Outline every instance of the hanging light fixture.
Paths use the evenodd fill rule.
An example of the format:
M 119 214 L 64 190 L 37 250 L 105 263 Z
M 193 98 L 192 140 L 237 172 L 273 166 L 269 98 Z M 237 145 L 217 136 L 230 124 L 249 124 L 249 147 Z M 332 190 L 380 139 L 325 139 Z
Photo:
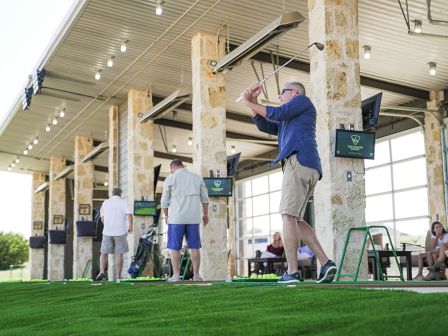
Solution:
M 173 145 L 172 148 L 172 152 L 174 153 L 178 152 L 177 151 L 176 145 Z
M 371 47 L 367 45 L 365 45 L 363 46 L 364 50 L 364 59 L 370 59 L 371 55 Z
M 112 67 L 114 63 L 113 60 L 113 56 L 112 56 L 108 58 L 107 63 L 107 67 Z
M 61 118 L 63 118 L 65 115 L 65 111 L 63 108 L 61 111 L 60 109 L 59 116 Z
M 163 7 L 164 1 L 162 0 L 157 0 L 156 3 L 155 12 L 157 16 L 158 16 L 162 15 L 163 11 Z
M 420 20 L 414 20 L 414 32 L 417 33 L 421 33 L 422 31 L 422 21 Z
M 430 75 L 435 76 L 436 74 L 436 66 L 437 66 L 436 62 L 429 62 L 429 71 Z
M 52 121 L 52 123 L 53 125 L 57 125 L 58 122 L 57 117 L 54 117 Z
M 231 153 L 234 154 L 235 154 L 236 150 L 236 148 L 233 144 L 231 147 Z
M 95 80 L 100 80 L 101 78 L 101 74 L 100 70 L 97 70 L 95 73 Z
M 11 171 L 12 167 L 11 169 L 11 166 L 8 166 L 8 171 Z
M 20 159 L 18 155 L 15 160 L 15 163 L 19 163 L 20 161 Z
M 192 139 L 191 137 L 188 137 L 188 142 L 186 143 L 190 146 L 192 146 L 192 142 L 193 144 Z
M 30 151 L 33 147 L 31 143 L 27 146 L 28 151 L 29 149 Z
M 33 141 L 33 144 L 38 144 L 38 137 L 36 136 Z
M 123 53 L 127 51 L 127 41 L 123 41 L 121 44 L 120 49 L 121 52 Z
M 14 163 L 16 162 L 12 162 L 10 166 L 13 167 L 15 167 L 16 164 Z
M 51 128 L 50 124 L 47 124 L 46 128 L 45 129 L 46 132 L 50 132 Z
M 28 154 L 28 150 L 26 148 L 23 152 L 24 155 L 27 155 Z

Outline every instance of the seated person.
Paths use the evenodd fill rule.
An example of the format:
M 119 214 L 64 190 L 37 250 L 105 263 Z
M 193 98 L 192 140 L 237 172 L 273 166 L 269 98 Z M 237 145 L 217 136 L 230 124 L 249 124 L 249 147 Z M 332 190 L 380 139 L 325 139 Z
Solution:
M 303 246 L 298 248 L 300 249 L 297 250 L 297 259 L 299 260 L 303 260 L 312 258 L 314 255 L 313 251 L 306 245 Z
M 445 243 L 440 247 L 439 252 L 438 258 L 433 266 L 428 267 L 429 273 L 426 277 L 422 279 L 426 281 L 435 280 L 446 280 L 446 266 L 445 261 L 447 260 L 448 256 L 448 243 Z
M 275 232 L 273 236 L 273 241 L 269 246 L 268 244 L 266 251 L 262 252 L 261 258 L 276 258 L 281 257 L 284 253 L 284 249 L 281 235 L 279 232 Z
M 426 258 L 429 268 L 433 265 L 436 260 L 437 262 L 439 255 L 439 250 L 444 244 L 448 244 L 448 233 L 439 221 L 432 222 L 431 231 L 432 235 L 431 239 L 431 243 L 433 250 L 428 252 L 422 253 L 418 255 L 418 273 L 414 279 L 415 280 L 425 280 L 422 273 L 424 264 L 424 258 Z M 432 280 L 431 278 L 427 280 Z

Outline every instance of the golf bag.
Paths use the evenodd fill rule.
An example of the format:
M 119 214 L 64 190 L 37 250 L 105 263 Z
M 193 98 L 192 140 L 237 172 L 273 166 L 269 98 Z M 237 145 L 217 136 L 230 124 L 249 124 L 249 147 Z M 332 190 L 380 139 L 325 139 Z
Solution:
M 140 277 L 150 257 L 153 243 L 152 238 L 154 234 L 154 230 L 150 230 L 150 231 L 142 236 L 139 240 L 139 244 L 135 255 L 131 259 L 131 263 L 128 269 L 128 272 L 132 278 Z

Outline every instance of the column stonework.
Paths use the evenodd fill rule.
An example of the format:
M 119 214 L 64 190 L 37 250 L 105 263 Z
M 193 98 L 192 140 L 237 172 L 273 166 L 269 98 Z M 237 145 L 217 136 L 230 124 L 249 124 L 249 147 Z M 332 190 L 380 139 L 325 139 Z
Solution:
M 92 220 L 93 194 L 94 170 L 94 165 L 92 160 L 85 163 L 82 163 L 83 156 L 93 149 L 93 142 L 92 138 L 79 135 L 75 137 L 75 152 L 74 175 L 74 181 L 75 185 L 74 190 L 74 240 L 73 244 L 74 249 L 73 260 L 73 278 L 80 278 L 83 276 L 83 272 L 89 260 L 92 260 L 93 252 L 93 242 L 92 237 L 78 237 L 76 222 L 80 220 Z M 80 214 L 79 211 L 80 205 L 90 205 L 90 213 Z M 93 277 L 90 272 L 86 277 Z
M 119 113 L 118 106 L 111 106 L 109 109 L 109 136 L 108 143 L 109 147 L 108 166 L 108 177 L 109 193 L 109 197 L 113 196 L 112 195 L 112 191 L 114 187 L 118 187 L 118 175 L 119 177 L 118 168 L 119 139 L 118 137 L 119 127 Z
M 32 212 L 31 235 L 34 236 L 44 236 L 45 220 L 45 192 L 35 193 L 36 188 L 44 183 L 45 183 L 45 175 L 42 173 L 34 172 L 32 175 Z M 44 275 L 45 259 L 45 252 L 44 247 L 40 249 L 30 249 L 30 262 L 31 266 L 30 275 L 30 279 L 43 279 Z
M 152 120 L 144 123 L 140 122 L 141 116 L 152 108 L 152 97 L 151 92 L 131 89 L 128 93 L 128 200 L 129 208 L 132 212 L 134 205 L 134 201 L 143 199 L 150 200 L 154 200 L 154 152 L 153 148 L 154 134 L 154 124 Z M 124 260 L 123 273 L 127 271 L 131 258 L 135 253 L 137 248 L 139 239 L 143 233 L 147 232 L 150 226 L 153 222 L 153 217 L 137 216 L 134 219 L 134 233 L 128 236 L 129 248 L 129 252 Z M 153 274 L 151 267 L 146 267 L 142 276 Z
M 192 70 L 193 102 L 192 106 L 193 120 L 193 157 L 194 171 L 204 177 L 209 176 L 209 170 L 219 171 L 221 176 L 226 176 L 226 108 L 225 104 L 226 94 L 225 82 L 222 74 L 209 76 L 209 61 L 221 59 L 224 55 L 224 42 L 222 38 L 219 42 L 216 34 L 200 32 L 194 35 L 192 39 Z M 207 226 L 201 226 L 202 241 L 201 260 L 201 276 L 206 280 L 224 280 L 227 275 L 227 201 L 225 197 L 214 197 L 209 199 L 209 211 L 210 221 Z
M 66 162 L 64 158 L 60 157 L 50 157 L 50 167 L 49 206 L 49 230 L 65 230 L 66 204 L 66 179 L 63 178 L 56 181 L 55 179 L 56 175 L 62 171 L 66 166 Z M 48 279 L 52 281 L 59 281 L 64 279 L 65 244 L 48 244 Z
M 334 158 L 336 129 L 342 124 L 349 129 L 349 124 L 353 124 L 355 130 L 362 130 L 359 51 L 358 22 L 358 1 L 341 1 L 309 0 L 309 42 L 322 42 L 326 46 L 322 52 L 315 48 L 310 51 L 311 98 L 317 110 L 317 141 L 323 169 L 323 178 L 318 183 L 314 193 L 316 232 L 326 253 L 339 265 L 348 228 L 365 226 L 365 186 L 363 174 L 356 173 L 364 170 L 364 160 Z M 345 259 L 343 273 L 353 272 L 359 255 L 361 238 L 353 239 Z M 367 277 L 366 268 L 362 267 L 361 277 Z M 352 181 L 347 181 L 347 172 L 351 172 Z
M 109 111 L 109 131 L 108 144 L 109 148 L 108 157 L 108 179 L 109 197 L 111 197 L 113 188 L 119 186 L 119 170 L 118 166 L 119 154 L 119 110 L 118 106 L 110 106 Z M 108 279 L 116 279 L 115 268 L 115 254 L 108 254 Z
M 445 195 L 444 185 L 442 149 L 442 134 L 443 118 L 441 112 L 437 110 L 439 103 L 444 100 L 444 96 L 443 91 L 436 92 L 432 91 L 430 95 L 431 100 L 427 104 L 427 108 L 433 112 L 429 113 L 425 113 L 425 130 L 425 141 L 426 163 L 428 186 L 429 214 L 432 222 L 436 220 L 440 221 L 444 225 L 445 229 L 447 224 L 446 218 Z

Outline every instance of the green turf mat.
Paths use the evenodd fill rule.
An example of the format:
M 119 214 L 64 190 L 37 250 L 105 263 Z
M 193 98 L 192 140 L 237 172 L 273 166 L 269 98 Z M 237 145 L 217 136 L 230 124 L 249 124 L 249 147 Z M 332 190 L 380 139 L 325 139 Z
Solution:
M 1 322 L 0 335 L 109 335 L 213 335 L 417 335 L 446 335 L 446 317 L 442 310 L 448 300 L 448 293 L 426 294 L 388 290 L 369 290 L 356 288 L 283 286 L 277 284 L 251 283 L 212 285 L 134 285 L 130 283 L 53 283 L 46 285 L 37 284 L 3 283 L 0 287 L 0 310 Z

